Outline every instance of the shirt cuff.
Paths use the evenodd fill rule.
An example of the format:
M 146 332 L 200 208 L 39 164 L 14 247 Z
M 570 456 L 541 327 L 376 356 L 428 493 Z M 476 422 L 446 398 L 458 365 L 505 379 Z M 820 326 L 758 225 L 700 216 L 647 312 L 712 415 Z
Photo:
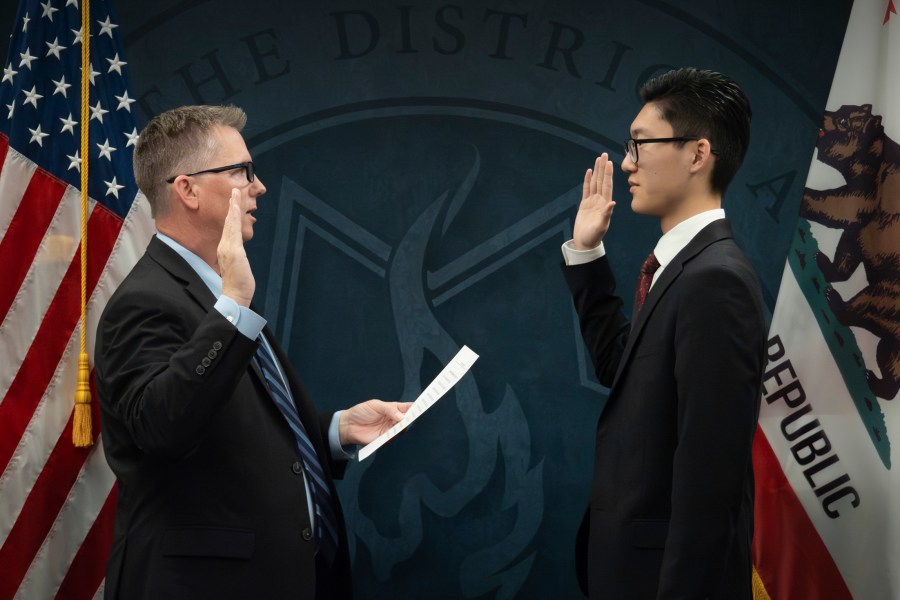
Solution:
M 250 309 L 239 305 L 235 300 L 225 295 L 221 295 L 213 307 L 238 329 L 239 332 L 250 339 L 255 339 L 259 337 L 267 322 L 265 319 Z
M 348 460 L 356 457 L 357 445 L 353 444 L 349 445 L 341 445 L 339 435 L 339 422 L 340 416 L 343 411 L 336 411 L 333 416 L 328 431 L 328 437 L 331 454 L 334 460 Z
M 602 242 L 595 248 L 587 250 L 578 250 L 574 248 L 573 240 L 569 240 L 562 245 L 562 251 L 566 265 L 571 266 L 587 263 L 602 257 L 606 254 L 604 246 Z

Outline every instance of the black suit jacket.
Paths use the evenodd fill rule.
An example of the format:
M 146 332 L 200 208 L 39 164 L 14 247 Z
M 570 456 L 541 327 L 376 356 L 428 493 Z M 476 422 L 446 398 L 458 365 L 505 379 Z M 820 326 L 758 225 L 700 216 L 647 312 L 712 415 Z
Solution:
M 586 565 L 590 598 L 659 598 L 740 600 L 751 598 L 753 491 L 751 448 L 758 415 L 766 339 L 763 303 L 755 271 L 732 239 L 730 223 L 721 219 L 707 226 L 664 268 L 633 324 L 625 318 L 607 258 L 563 269 L 581 322 L 581 330 L 600 381 L 611 390 L 596 432 L 594 475 L 585 531 L 588 535 Z
M 119 486 L 113 545 L 107 569 L 106 594 L 108 598 L 136 599 L 261 598 L 316 598 L 317 564 L 299 453 L 292 431 L 269 395 L 253 357 L 259 342 L 246 338 L 213 307 L 216 300 L 201 279 L 177 253 L 154 237 L 140 260 L 113 295 L 101 317 L 97 335 L 95 361 L 105 455 Z M 286 373 L 300 415 L 323 464 L 336 505 L 337 494 L 331 479 L 346 463 L 331 464 L 325 438 L 331 415 L 319 416 L 274 338 L 264 331 Z M 319 576 L 334 588 L 330 597 L 350 597 L 349 563 L 344 528 L 340 522 L 340 553 L 331 566 L 318 565 Z

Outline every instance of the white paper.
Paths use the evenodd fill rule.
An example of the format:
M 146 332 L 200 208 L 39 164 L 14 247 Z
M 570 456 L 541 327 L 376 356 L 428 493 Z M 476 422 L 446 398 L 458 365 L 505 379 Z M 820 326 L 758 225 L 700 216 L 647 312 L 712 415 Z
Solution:
M 463 346 L 453 358 L 417 398 L 405 414 L 404 418 L 376 439 L 359 450 L 359 461 L 363 460 L 407 427 L 433 405 L 448 391 L 453 388 L 479 357 L 479 356 L 466 346 Z

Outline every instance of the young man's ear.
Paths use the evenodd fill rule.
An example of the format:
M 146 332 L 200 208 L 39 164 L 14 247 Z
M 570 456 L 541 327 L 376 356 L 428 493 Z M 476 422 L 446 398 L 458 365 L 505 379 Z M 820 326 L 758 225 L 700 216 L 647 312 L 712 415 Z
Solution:
M 698 171 L 710 165 L 713 154 L 710 142 L 706 138 L 702 138 L 697 141 L 697 145 L 692 160 L 691 171 L 694 172 Z

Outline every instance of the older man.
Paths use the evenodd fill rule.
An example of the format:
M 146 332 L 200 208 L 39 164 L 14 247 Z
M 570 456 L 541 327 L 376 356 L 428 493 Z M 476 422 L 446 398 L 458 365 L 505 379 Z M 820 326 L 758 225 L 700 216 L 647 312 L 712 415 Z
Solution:
M 96 370 L 106 457 L 119 482 L 117 515 L 106 583 L 106 597 L 127 599 L 224 598 L 347 598 L 351 596 L 346 536 L 333 478 L 341 474 L 349 456 L 342 446 L 367 443 L 402 418 L 408 405 L 370 400 L 339 413 L 319 415 L 264 320 L 249 307 L 256 287 L 243 244 L 252 238 L 258 198 L 266 192 L 240 132 L 247 117 L 238 107 L 190 106 L 167 111 L 148 122 L 133 153 L 137 184 L 148 198 L 158 231 L 144 254 L 110 300 L 99 322 L 96 349 Z

